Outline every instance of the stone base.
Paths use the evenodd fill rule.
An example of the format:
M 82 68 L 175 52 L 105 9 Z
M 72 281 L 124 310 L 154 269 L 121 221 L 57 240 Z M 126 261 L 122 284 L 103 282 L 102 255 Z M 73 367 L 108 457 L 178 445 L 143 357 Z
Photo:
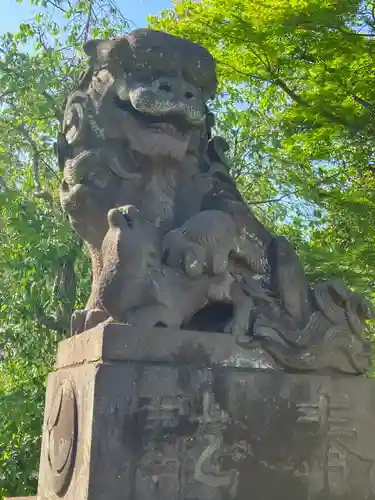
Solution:
M 56 371 L 49 376 L 43 437 L 38 496 L 39 500 L 264 500 L 283 498 L 293 500 L 375 500 L 375 381 L 352 376 L 290 374 L 270 369 L 271 363 L 260 349 L 242 349 L 230 335 L 156 329 L 145 331 L 119 325 L 106 325 L 61 342 L 58 350 Z

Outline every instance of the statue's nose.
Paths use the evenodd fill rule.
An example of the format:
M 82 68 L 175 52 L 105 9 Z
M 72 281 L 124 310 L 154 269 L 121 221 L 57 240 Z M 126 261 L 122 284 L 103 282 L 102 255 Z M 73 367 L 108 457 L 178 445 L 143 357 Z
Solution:
M 176 76 L 178 77 L 166 77 L 158 79 L 158 90 L 163 92 L 167 95 L 170 95 L 171 99 L 174 98 L 180 101 L 189 101 L 197 97 L 197 90 L 191 85 L 182 77 Z

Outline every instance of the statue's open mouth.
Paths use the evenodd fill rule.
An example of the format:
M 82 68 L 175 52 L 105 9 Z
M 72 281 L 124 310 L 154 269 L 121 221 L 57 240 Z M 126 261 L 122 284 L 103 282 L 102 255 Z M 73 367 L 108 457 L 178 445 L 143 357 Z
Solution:
M 178 115 L 170 113 L 160 116 L 155 116 L 138 110 L 133 107 L 130 101 L 121 99 L 116 95 L 114 99 L 116 107 L 130 114 L 147 128 L 152 130 L 153 132 L 165 134 L 175 137 L 185 136 L 193 126 L 187 122 L 183 115 Z

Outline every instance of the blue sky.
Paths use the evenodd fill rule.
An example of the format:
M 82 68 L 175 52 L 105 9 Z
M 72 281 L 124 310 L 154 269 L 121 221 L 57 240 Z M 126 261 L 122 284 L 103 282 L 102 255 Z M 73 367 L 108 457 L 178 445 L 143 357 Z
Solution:
M 142 27 L 146 26 L 146 19 L 148 15 L 159 13 L 162 9 L 170 8 L 172 4 L 172 0 L 117 0 L 117 4 L 123 13 L 125 17 L 132 21 L 138 27 Z M 19 24 L 30 19 L 35 11 L 35 7 L 31 7 L 28 0 L 24 0 L 22 4 L 17 4 L 15 0 L 0 0 L 1 5 L 4 9 L 3 13 L 0 17 L 0 35 L 6 32 L 12 32 L 18 29 Z

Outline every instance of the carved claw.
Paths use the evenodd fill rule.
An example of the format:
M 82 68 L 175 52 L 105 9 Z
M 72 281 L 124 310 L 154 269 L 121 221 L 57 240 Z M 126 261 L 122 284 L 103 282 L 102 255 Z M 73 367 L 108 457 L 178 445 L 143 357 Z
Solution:
M 88 330 L 95 327 L 101 323 L 108 319 L 108 315 L 105 311 L 98 309 L 93 309 L 88 311 L 86 318 L 85 325 L 85 330 Z
M 73 336 L 83 332 L 84 330 L 85 321 L 87 312 L 87 310 L 76 310 L 72 315 L 70 324 L 70 328 L 71 336 Z
M 237 343 L 242 344 L 247 344 L 251 342 L 251 338 L 247 334 L 249 330 L 251 315 L 255 305 L 253 299 L 243 292 L 241 284 L 235 281 L 232 285 L 231 290 L 234 311 L 233 313 L 233 317 L 228 323 L 225 328 L 225 333 L 231 333 L 235 338 Z
M 249 327 L 249 323 L 240 323 L 234 318 L 228 322 L 224 329 L 224 332 L 232 334 L 235 338 L 236 342 L 241 345 L 243 344 L 248 345 L 251 341 L 251 337 L 246 334 Z
M 139 220 L 139 211 L 135 206 L 131 205 L 126 205 L 109 210 L 107 216 L 110 227 L 114 227 L 125 228 L 123 227 L 133 228 Z
M 203 274 L 204 270 L 206 266 L 206 253 L 204 248 L 194 244 L 194 248 L 188 246 L 185 253 L 184 258 L 184 269 L 187 275 L 191 277 L 197 277 Z
M 212 260 L 212 273 L 216 275 L 225 272 L 228 266 L 228 256 L 221 253 L 217 253 L 213 255 Z
M 104 311 L 99 309 L 85 309 L 83 310 L 76 310 L 73 314 L 71 318 L 71 336 L 77 335 L 85 331 L 95 327 L 106 320 L 108 318 L 108 314 Z

